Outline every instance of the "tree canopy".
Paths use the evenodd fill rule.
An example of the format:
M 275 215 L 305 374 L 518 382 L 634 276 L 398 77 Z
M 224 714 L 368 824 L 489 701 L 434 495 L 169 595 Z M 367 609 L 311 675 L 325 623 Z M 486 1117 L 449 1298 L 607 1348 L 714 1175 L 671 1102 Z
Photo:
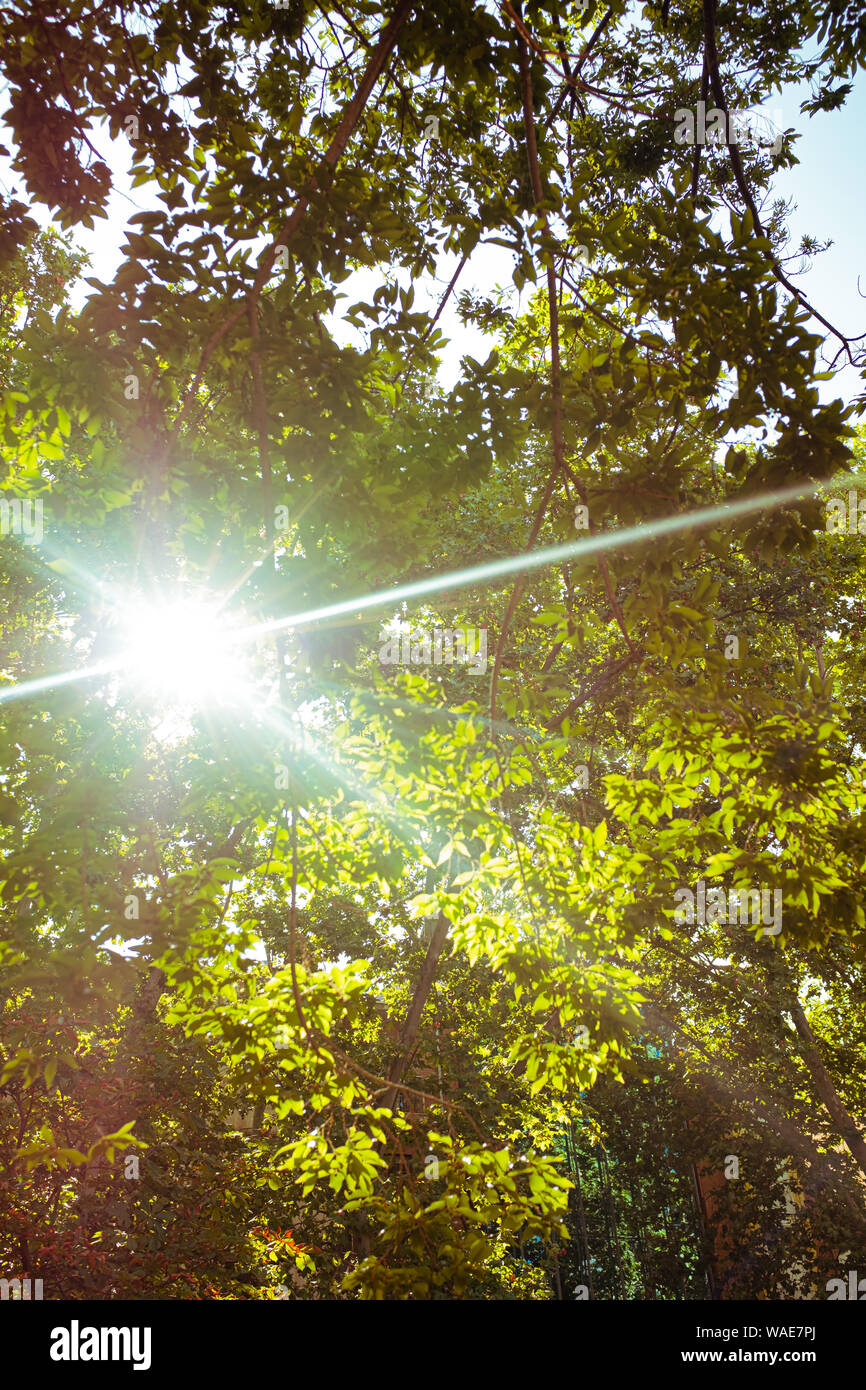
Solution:
M 796 130 L 762 132 L 746 115 L 807 78 L 801 118 L 842 107 L 866 58 L 866 16 L 845 0 L 412 4 L 173 0 L 11 0 L 0 12 L 7 192 L 0 192 L 0 417 L 5 505 L 0 534 L 0 1271 L 42 1277 L 47 1298 L 258 1299 L 825 1298 L 828 1275 L 866 1260 L 866 915 L 866 712 L 860 632 L 866 583 L 857 485 L 864 397 L 833 394 L 834 372 L 863 364 L 863 350 L 800 287 L 817 239 L 792 247 L 773 179 L 796 162 Z M 74 234 L 104 218 L 123 163 L 146 210 L 129 216 L 117 272 L 86 262 Z M 490 355 L 443 370 L 449 322 L 487 339 Z M 506 252 L 512 283 L 488 268 Z

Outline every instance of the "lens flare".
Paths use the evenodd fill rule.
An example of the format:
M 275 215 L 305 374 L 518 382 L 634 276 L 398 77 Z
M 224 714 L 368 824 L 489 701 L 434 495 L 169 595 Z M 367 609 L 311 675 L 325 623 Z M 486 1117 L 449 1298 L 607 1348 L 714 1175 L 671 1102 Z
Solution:
M 134 683 L 141 694 L 184 707 L 196 707 L 234 702 L 242 693 L 244 682 L 237 649 L 238 633 L 217 605 L 191 599 L 182 599 L 174 602 L 165 600 L 135 604 L 124 610 L 120 619 L 124 632 L 118 664 L 123 683 Z

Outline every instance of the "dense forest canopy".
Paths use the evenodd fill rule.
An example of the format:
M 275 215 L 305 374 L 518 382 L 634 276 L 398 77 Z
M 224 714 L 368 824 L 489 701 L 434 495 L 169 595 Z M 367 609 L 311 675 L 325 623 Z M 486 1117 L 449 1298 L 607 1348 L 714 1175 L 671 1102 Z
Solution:
M 4 170 L 0 194 L 0 653 L 0 1275 L 39 1278 L 49 1299 L 583 1299 L 826 1298 L 830 1275 L 866 1265 L 866 841 L 863 511 L 857 490 L 863 396 L 833 392 L 834 372 L 863 366 L 863 350 L 801 288 L 817 238 L 792 246 L 773 179 L 796 162 L 797 131 L 766 128 L 754 113 L 805 80 L 802 120 L 843 107 L 866 57 L 866 15 L 854 0 L 525 3 L 503 0 L 328 4 L 263 0 L 12 0 L 0 7 Z M 129 165 L 138 198 L 114 277 L 82 255 L 74 235 L 105 217 L 117 169 Z M 462 354 L 449 387 L 441 370 L 449 321 L 487 337 L 486 361 Z M 499 286 L 489 266 L 505 253 L 513 283 Z

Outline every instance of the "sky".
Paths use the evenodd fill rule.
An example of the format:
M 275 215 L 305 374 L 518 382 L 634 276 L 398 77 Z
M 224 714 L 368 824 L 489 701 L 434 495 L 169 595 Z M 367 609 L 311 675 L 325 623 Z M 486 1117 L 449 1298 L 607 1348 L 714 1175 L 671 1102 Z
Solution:
M 800 164 L 778 173 L 775 195 L 793 200 L 796 205 L 789 220 L 792 250 L 806 232 L 823 241 L 832 239 L 833 245 L 822 255 L 815 258 L 811 270 L 795 281 L 816 308 L 844 333 L 854 335 L 866 332 L 866 298 L 860 298 L 857 285 L 866 297 L 866 187 L 863 176 L 866 147 L 866 82 L 860 73 L 843 110 L 804 118 L 799 111 L 799 103 L 810 95 L 807 85 L 776 100 L 786 128 L 793 127 L 801 137 L 794 146 Z M 865 389 L 859 372 L 849 367 L 823 394 L 841 394 L 848 400 Z

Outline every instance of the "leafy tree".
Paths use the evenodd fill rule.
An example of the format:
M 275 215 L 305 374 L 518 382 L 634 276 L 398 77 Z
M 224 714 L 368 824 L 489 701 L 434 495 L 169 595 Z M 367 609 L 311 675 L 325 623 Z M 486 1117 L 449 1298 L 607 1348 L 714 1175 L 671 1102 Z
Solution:
M 858 403 L 818 399 L 822 348 L 858 365 L 861 351 L 805 299 L 789 262 L 782 203 L 765 204 L 775 171 L 796 162 L 794 131 L 771 148 L 732 139 L 732 115 L 809 74 L 814 92 L 803 113 L 843 105 L 866 42 L 854 7 L 778 0 L 766 13 L 710 0 L 641 5 L 359 6 L 146 0 L 138 5 L 6 6 L 3 10 L 10 160 L 24 192 L 68 229 L 107 213 L 110 139 L 129 141 L 134 185 L 150 206 L 130 219 L 120 267 L 75 313 L 63 296 L 81 258 L 57 233 L 37 235 L 17 197 L 0 206 L 0 330 L 10 358 L 1 398 L 6 495 L 45 501 L 45 541 L 2 535 L 2 1002 L 0 1240 L 5 1264 L 43 1277 L 49 1297 L 516 1299 L 574 1297 L 817 1296 L 840 1255 L 866 1259 L 862 1115 L 864 808 L 858 619 L 865 576 L 857 537 L 826 534 L 822 502 L 859 462 Z M 159 657 L 134 615 L 145 604 L 165 627 L 190 595 L 245 633 L 192 710 L 152 695 Z M 491 639 L 486 684 L 463 663 L 393 670 L 379 660 L 380 618 L 485 631 Z M 676 892 L 699 881 L 781 893 L 781 927 L 675 914 Z M 496 342 L 485 363 L 465 355 L 450 390 L 438 383 L 445 304 Z M 513 253 L 515 294 L 459 284 L 491 243 Z M 723 143 L 677 144 L 677 112 L 702 100 L 726 116 Z M 741 1168 L 700 1218 L 692 1185 L 732 1153 Z M 250 682 L 243 699 L 227 689 L 240 666 Z

